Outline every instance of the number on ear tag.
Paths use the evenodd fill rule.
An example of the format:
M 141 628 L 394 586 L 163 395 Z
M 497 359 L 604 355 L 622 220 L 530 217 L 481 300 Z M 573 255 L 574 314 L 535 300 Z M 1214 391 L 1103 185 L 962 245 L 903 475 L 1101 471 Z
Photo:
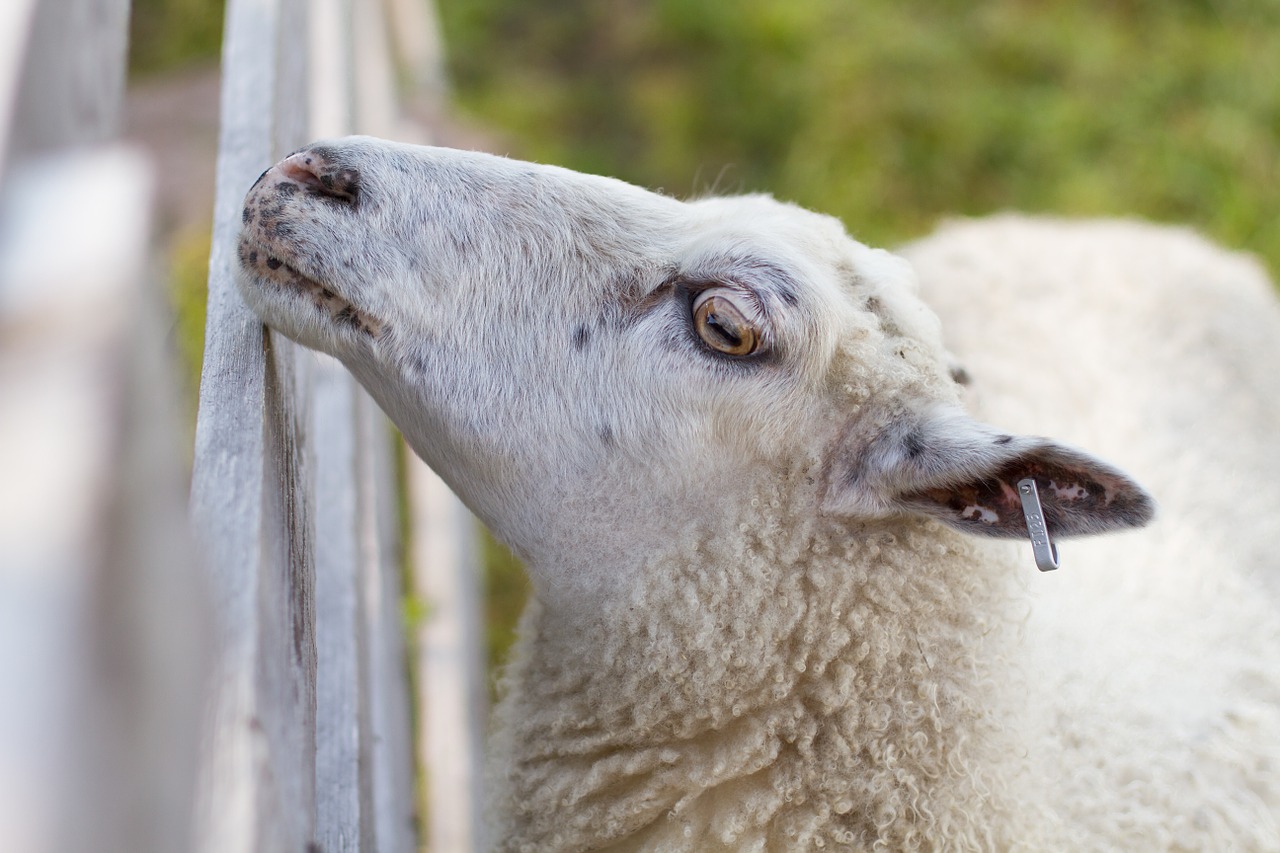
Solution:
M 1026 478 L 1019 481 L 1017 486 L 1036 564 L 1041 572 L 1056 570 L 1059 566 L 1058 550 L 1052 541 L 1044 518 L 1043 511 L 1035 481 L 1031 478 Z

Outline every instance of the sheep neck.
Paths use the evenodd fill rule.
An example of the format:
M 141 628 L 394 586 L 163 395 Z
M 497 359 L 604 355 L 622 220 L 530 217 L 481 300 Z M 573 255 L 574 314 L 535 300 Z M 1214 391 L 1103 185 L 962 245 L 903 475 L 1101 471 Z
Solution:
M 695 536 L 647 565 L 645 581 L 586 621 L 546 612 L 536 601 L 526 614 L 497 715 L 497 751 L 508 754 L 498 806 L 510 850 L 614 849 L 806 849 L 824 844 L 909 849 L 944 822 L 950 837 L 970 836 L 976 848 L 1008 846 L 985 834 L 991 825 L 1026 833 L 1015 819 L 994 820 L 1014 771 L 991 766 L 992 743 L 1003 737 L 995 724 L 1012 686 L 989 678 L 1009 639 L 1003 619 L 1007 567 L 982 544 L 925 521 L 904 520 L 871 526 L 786 518 L 776 499 L 763 495 L 728 533 Z

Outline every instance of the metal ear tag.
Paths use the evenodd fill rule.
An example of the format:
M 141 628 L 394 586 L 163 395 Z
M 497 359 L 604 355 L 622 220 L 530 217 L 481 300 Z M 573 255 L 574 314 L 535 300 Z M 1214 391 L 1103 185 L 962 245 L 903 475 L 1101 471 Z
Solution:
M 1019 481 L 1017 485 L 1027 527 L 1030 537 L 1036 564 L 1041 572 L 1056 570 L 1059 566 L 1058 550 L 1052 541 L 1045 522 L 1036 484 L 1033 478 L 1026 478 Z

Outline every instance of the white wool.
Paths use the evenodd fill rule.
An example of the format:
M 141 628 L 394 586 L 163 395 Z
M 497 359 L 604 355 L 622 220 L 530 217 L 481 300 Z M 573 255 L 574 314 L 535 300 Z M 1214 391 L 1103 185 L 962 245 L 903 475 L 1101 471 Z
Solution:
M 1236 849 L 1274 849 L 1280 840 L 1280 568 L 1275 545 L 1280 534 L 1280 322 L 1274 288 L 1254 259 L 1218 249 L 1188 230 L 1128 222 L 1073 222 L 1007 216 L 953 224 L 903 251 L 919 271 L 924 296 L 943 318 L 946 339 L 972 377 L 968 406 L 983 418 L 1015 429 L 1045 431 L 1119 460 L 1153 493 L 1160 507 L 1156 522 L 1140 533 L 1069 543 L 1063 570 L 1027 586 L 1032 607 L 1025 631 L 1041 695 L 1038 717 L 1059 761 L 1090 768 L 1088 773 L 1062 774 L 1059 797 L 1082 804 L 1081 817 L 1116 830 L 1120 849 L 1227 849 L 1236 837 Z
M 279 332 L 341 358 L 470 506 L 525 559 L 535 588 L 495 714 L 492 844 L 499 851 L 654 850 L 1276 849 L 1280 713 L 1275 568 L 1257 531 L 1276 532 L 1270 509 L 1242 498 L 1251 475 L 1271 476 L 1260 495 L 1276 498 L 1274 369 L 1280 319 L 1257 269 L 1186 234 L 1119 225 L 1081 227 L 1005 220 L 956 227 L 907 251 L 944 323 L 921 301 L 910 265 L 851 240 L 836 221 L 758 196 L 683 203 L 615 181 L 483 155 L 355 138 L 312 145 L 267 172 L 246 198 L 241 287 L 248 302 Z M 1026 548 L 994 540 L 1026 537 L 1015 482 L 1034 477 L 1055 535 L 1082 535 L 1144 524 L 1151 502 L 1123 472 L 1035 433 L 1052 432 L 1133 468 L 1165 503 L 1151 531 L 1062 543 L 1064 569 L 1039 576 Z M 714 295 L 716 317 L 761 342 L 747 357 L 715 351 L 727 338 L 699 328 L 696 304 Z M 953 382 L 956 355 L 974 380 L 966 390 Z M 974 420 L 958 407 L 963 396 L 999 429 Z

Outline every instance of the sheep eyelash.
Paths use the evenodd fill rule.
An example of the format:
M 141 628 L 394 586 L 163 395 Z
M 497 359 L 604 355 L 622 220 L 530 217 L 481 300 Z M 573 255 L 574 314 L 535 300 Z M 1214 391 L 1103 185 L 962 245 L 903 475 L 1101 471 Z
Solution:
M 765 299 L 763 299 L 757 289 L 745 285 L 733 279 L 687 279 L 681 278 L 672 283 L 678 291 L 682 291 L 687 297 L 691 306 L 696 297 L 707 290 L 718 289 L 730 290 L 743 299 L 751 310 L 754 319 L 759 321 L 762 331 L 769 327 L 770 313 Z

